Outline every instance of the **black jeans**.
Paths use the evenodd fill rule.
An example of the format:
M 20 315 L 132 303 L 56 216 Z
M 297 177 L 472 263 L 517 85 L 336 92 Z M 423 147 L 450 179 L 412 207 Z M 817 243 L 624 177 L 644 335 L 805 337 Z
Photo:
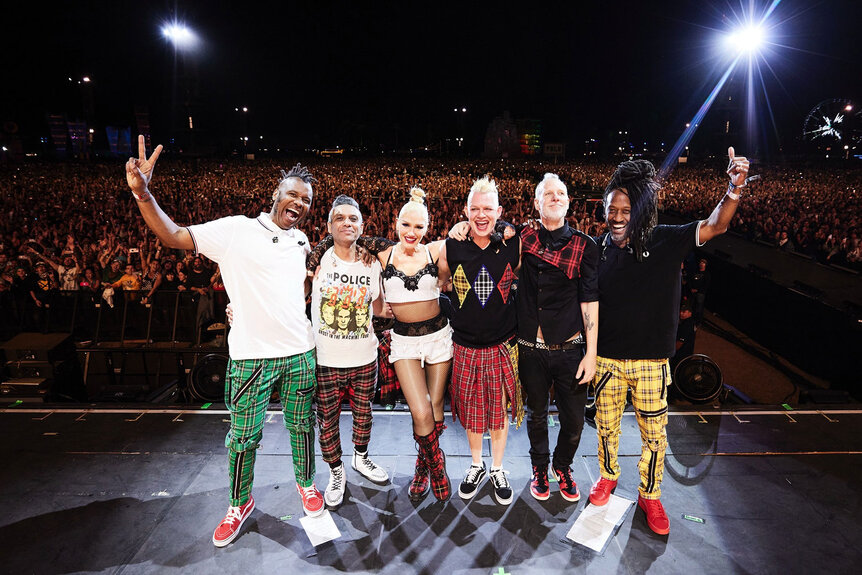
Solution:
M 560 469 L 571 465 L 582 435 L 587 389 L 587 384 L 579 385 L 575 380 L 578 367 L 584 355 L 584 345 L 569 350 L 547 351 L 519 345 L 519 376 L 524 390 L 531 461 L 532 465 L 546 468 L 550 462 L 548 427 L 549 390 L 553 384 L 555 391 L 555 402 L 559 411 L 560 429 L 553 457 L 554 465 Z

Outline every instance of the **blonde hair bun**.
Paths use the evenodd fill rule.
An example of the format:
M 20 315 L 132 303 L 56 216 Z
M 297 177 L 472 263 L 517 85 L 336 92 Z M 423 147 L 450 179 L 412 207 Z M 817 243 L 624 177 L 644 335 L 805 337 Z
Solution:
M 415 186 L 410 189 L 410 201 L 418 203 L 424 205 L 425 201 L 426 193 L 420 188 Z

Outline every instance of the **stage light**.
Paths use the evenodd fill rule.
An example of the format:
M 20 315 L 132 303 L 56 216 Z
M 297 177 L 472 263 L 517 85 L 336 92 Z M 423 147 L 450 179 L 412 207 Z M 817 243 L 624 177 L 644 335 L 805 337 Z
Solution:
M 83 82 L 85 83 L 89 83 L 91 80 L 88 76 L 84 76 L 82 79 Z
M 174 24 L 165 25 L 162 29 L 163 35 L 173 43 L 178 48 L 188 48 L 192 46 L 196 43 L 197 39 L 196 35 L 187 27 L 181 24 L 173 23 Z
M 727 38 L 727 43 L 730 48 L 739 52 L 752 53 L 756 53 L 764 43 L 765 39 L 765 35 L 763 29 L 759 26 L 748 26 L 731 33 Z

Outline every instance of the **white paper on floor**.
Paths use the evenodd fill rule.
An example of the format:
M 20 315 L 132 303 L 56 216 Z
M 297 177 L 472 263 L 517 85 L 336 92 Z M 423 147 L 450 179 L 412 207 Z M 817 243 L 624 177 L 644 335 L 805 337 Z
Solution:
M 585 546 L 597 552 L 601 552 L 618 525 L 634 502 L 634 501 L 611 494 L 608 503 L 603 506 L 587 505 L 581 513 L 566 535 L 567 538 L 574 542 Z
M 312 545 L 316 547 L 322 544 L 340 537 L 341 534 L 328 510 L 325 510 L 323 514 L 317 517 L 309 517 L 307 516 L 300 518 L 300 522 L 308 537 Z

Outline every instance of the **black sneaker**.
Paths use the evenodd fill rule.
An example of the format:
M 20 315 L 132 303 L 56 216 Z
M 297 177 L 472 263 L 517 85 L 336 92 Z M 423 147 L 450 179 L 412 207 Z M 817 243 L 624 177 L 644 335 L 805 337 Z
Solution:
M 538 500 L 548 500 L 550 492 L 549 488 L 547 466 L 541 467 L 533 465 L 532 480 L 531 478 L 530 491 L 532 496 Z
M 573 502 L 579 501 L 580 495 L 577 485 L 572 478 L 571 470 L 568 466 L 562 469 L 557 468 L 552 466 L 553 472 L 559 483 L 561 496 L 568 501 Z
M 506 505 L 511 504 L 513 497 L 513 492 L 506 476 L 507 472 L 501 468 L 497 469 L 491 469 L 490 476 L 490 480 L 493 486 L 495 498 L 499 504 Z
M 466 476 L 459 486 L 459 496 L 463 499 L 471 499 L 477 492 L 479 487 L 486 476 L 486 470 L 484 462 L 483 462 L 481 467 L 472 464 L 466 472 Z

